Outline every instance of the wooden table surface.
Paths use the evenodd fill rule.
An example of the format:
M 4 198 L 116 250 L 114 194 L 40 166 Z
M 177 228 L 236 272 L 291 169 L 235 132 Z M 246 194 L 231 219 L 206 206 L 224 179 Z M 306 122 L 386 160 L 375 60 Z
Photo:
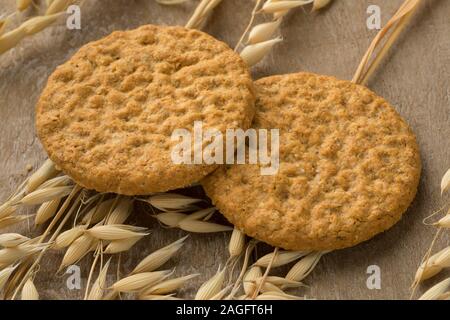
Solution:
M 423 171 L 419 191 L 414 202 L 402 220 L 389 231 L 353 248 L 333 252 L 325 256 L 306 282 L 311 287 L 298 292 L 317 299 L 404 299 L 409 297 L 409 287 L 416 269 L 434 234 L 434 228 L 423 225 L 421 220 L 445 203 L 439 192 L 440 178 L 450 166 L 450 20 L 450 0 L 424 0 L 418 12 L 370 82 L 369 87 L 392 103 L 417 134 L 423 162 Z M 108 34 L 113 30 L 128 29 L 147 23 L 177 25 L 184 25 L 198 2 L 193 0 L 178 6 L 161 6 L 150 0 L 117 0 L 111 1 L 87 0 L 82 7 L 82 30 L 68 30 L 61 22 L 22 42 L 14 49 L 0 56 L 0 164 L 0 200 L 5 199 L 27 175 L 26 166 L 30 163 L 35 169 L 47 158 L 34 132 L 34 106 L 49 76 L 56 66 L 64 62 L 83 44 Z M 293 10 L 280 27 L 285 41 L 275 47 L 262 63 L 252 69 L 254 78 L 303 70 L 335 76 L 350 80 L 361 58 L 377 31 L 366 27 L 367 7 L 371 4 L 380 5 L 383 24 L 392 16 L 403 0 L 336 0 L 329 8 L 317 14 L 301 9 Z M 176 274 L 201 273 L 200 277 L 191 283 L 182 295 L 191 297 L 202 281 L 210 277 L 227 258 L 228 233 L 207 235 L 193 235 L 187 240 L 186 247 L 169 266 L 177 266 Z M 251 0 L 223 0 L 205 27 L 205 31 L 233 46 L 237 41 L 249 19 L 253 4 Z M 152 234 L 123 257 L 123 270 L 128 270 L 150 252 L 184 235 L 183 231 L 162 229 L 147 215 L 137 211 L 131 219 L 131 223 L 152 228 Z M 84 290 L 68 290 L 66 286 L 67 275 L 54 275 L 62 255 L 57 252 L 50 252 L 43 261 L 36 282 L 42 298 L 60 299 L 81 297 Z M 366 285 L 368 265 L 378 265 L 381 271 L 381 290 L 369 290 Z M 0 0 L 1 14 L 14 11 L 14 0 Z M 33 228 L 25 225 L 14 229 L 29 234 L 37 233 Z M 437 249 L 450 243 L 448 233 L 437 242 Z M 81 263 L 83 278 L 87 278 L 88 258 Z M 426 282 L 421 291 L 450 273 L 445 274 Z M 37 14 L 31 10 L 24 15 Z M 287 271 L 275 269 L 274 273 Z

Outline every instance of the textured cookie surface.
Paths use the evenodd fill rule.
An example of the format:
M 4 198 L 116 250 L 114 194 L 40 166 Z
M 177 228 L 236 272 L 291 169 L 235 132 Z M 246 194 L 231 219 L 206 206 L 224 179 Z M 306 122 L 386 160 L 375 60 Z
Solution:
M 174 165 L 170 155 L 173 146 L 179 142 L 170 140 L 174 129 L 192 129 L 195 121 L 202 121 L 204 129 L 215 128 L 223 132 L 228 128 L 248 128 L 254 115 L 254 103 L 253 84 L 244 61 L 225 44 L 202 32 L 178 27 L 166 27 L 147 25 L 131 31 L 115 32 L 105 38 L 85 45 L 66 63 L 58 67 L 50 77 L 37 105 L 36 114 L 36 123 L 38 135 L 50 158 L 68 175 L 85 187 L 96 190 L 132 195 L 171 190 L 188 185 L 199 180 L 214 169 L 216 165 Z
M 236 165 L 220 168 L 201 181 L 205 191 L 222 213 L 234 224 L 246 234 L 275 246 L 293 250 L 332 250 L 356 245 L 391 227 L 399 220 L 414 198 L 420 177 L 421 165 L 419 152 L 415 137 L 406 123 L 386 101 L 364 87 L 330 77 L 304 73 L 263 78 L 256 82 L 256 113 L 252 128 L 278 128 L 280 132 L 280 167 L 277 175 L 261 176 L 259 165 Z

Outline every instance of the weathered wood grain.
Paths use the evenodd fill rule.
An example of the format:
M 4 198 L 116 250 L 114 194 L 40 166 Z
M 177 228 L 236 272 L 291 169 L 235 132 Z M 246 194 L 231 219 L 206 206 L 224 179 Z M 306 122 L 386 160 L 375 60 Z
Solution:
M 450 166 L 450 23 L 448 16 L 450 0 L 430 0 L 425 2 L 369 84 L 370 88 L 390 101 L 411 125 L 417 135 L 422 152 L 423 172 L 419 193 L 402 221 L 386 233 L 356 247 L 331 253 L 325 257 L 307 281 L 311 288 L 305 292 L 307 296 L 322 299 L 403 299 L 409 297 L 409 287 L 418 264 L 434 234 L 434 228 L 423 226 L 422 219 L 444 204 L 439 193 L 440 178 Z M 145 23 L 184 25 L 194 8 L 196 0 L 177 6 L 164 7 L 148 0 L 121 0 L 109 1 L 91 0 L 85 2 L 82 12 L 82 31 L 69 31 L 62 22 L 24 41 L 16 48 L 0 57 L 0 159 L 2 166 L 0 173 L 0 200 L 4 199 L 26 176 L 25 166 L 30 163 L 36 169 L 46 157 L 34 132 L 34 106 L 49 74 L 83 44 L 119 29 L 129 29 Z M 369 4 L 378 4 L 382 10 L 382 21 L 386 22 L 403 0 L 336 0 L 326 11 L 311 14 L 303 9 L 294 10 L 283 22 L 281 30 L 284 41 L 274 49 L 264 61 L 252 70 L 255 79 L 268 75 L 305 70 L 350 79 L 367 47 L 377 32 L 366 28 L 366 10 Z M 177 267 L 176 274 L 202 273 L 201 277 L 192 281 L 185 295 L 191 296 L 200 283 L 214 274 L 219 265 L 226 263 L 228 234 L 192 235 L 186 243 L 186 247 L 169 267 Z M 223 0 L 204 30 L 233 46 L 244 29 L 249 18 L 253 3 L 247 0 Z M 152 228 L 152 235 L 140 242 L 130 253 L 122 257 L 122 270 L 129 270 L 146 254 L 184 235 L 183 231 L 160 228 L 150 216 L 138 211 L 132 218 L 138 224 Z M 43 298 L 59 299 L 78 298 L 83 294 L 82 290 L 67 290 L 65 283 L 67 275 L 54 276 L 62 255 L 52 251 L 45 258 L 37 278 L 37 286 Z M 369 290 L 366 286 L 366 270 L 369 265 L 377 265 L 381 268 L 382 290 Z M 15 0 L 0 0 L 1 13 L 10 13 L 14 8 Z M 438 241 L 437 247 L 449 245 L 448 234 Z M 83 276 L 87 276 L 88 260 L 81 264 Z M 19 231 L 37 233 L 24 225 Z M 429 285 L 437 281 L 439 277 L 425 283 Z

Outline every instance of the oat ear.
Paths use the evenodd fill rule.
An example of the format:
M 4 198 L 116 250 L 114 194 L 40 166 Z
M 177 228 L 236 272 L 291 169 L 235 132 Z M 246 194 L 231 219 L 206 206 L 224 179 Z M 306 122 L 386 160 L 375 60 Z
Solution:
M 444 175 L 441 182 L 441 196 L 445 192 L 450 189 L 450 168 Z

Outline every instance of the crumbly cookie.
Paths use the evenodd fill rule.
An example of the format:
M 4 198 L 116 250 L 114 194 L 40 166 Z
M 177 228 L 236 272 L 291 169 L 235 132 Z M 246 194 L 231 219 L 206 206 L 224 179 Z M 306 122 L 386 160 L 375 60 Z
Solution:
M 83 46 L 69 61 L 58 67 L 50 77 L 37 105 L 36 114 L 36 124 L 38 135 L 50 158 L 67 174 L 84 187 L 98 191 L 134 195 L 165 191 L 186 186 L 199 180 L 217 167 L 216 165 L 175 165 L 171 159 L 171 149 L 178 141 L 171 141 L 172 132 L 176 129 L 193 129 L 194 121 L 202 121 L 204 129 L 214 128 L 223 132 L 230 128 L 249 128 L 254 114 L 254 97 L 252 80 L 244 61 L 224 43 L 200 31 L 177 27 L 147 25 L 134 30 L 115 32 L 102 39 Z
M 207 194 L 219 209 L 229 220 L 246 234 L 275 246 L 291 250 L 331 250 L 353 246 L 389 228 L 399 220 L 414 198 L 418 185 L 421 169 L 419 150 L 414 134 L 405 122 L 387 102 L 365 87 L 331 77 L 305 73 L 299 73 L 264 78 L 255 82 L 257 101 L 253 128 L 278 128 L 280 132 L 280 165 L 278 174 L 270 176 L 261 176 L 259 165 L 233 165 L 220 168 L 201 181 Z

